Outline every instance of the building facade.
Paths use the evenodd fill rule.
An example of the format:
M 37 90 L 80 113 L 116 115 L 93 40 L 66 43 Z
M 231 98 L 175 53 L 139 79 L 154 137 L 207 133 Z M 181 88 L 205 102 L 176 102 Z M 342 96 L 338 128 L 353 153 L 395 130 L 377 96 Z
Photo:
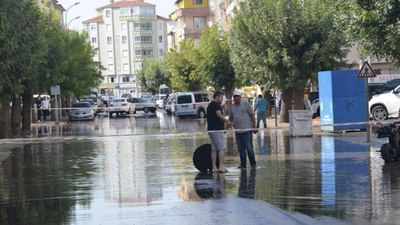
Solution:
M 108 4 L 97 9 L 98 16 L 90 19 L 83 22 L 88 33 L 89 40 L 97 51 L 94 57 L 96 61 L 99 61 L 105 69 L 103 73 L 104 78 L 102 83 L 99 88 L 100 94 L 105 95 L 113 95 L 118 97 L 125 93 L 132 93 L 138 97 L 140 92 L 136 84 L 136 72 L 142 68 L 142 63 L 145 58 L 158 59 L 162 59 L 168 50 L 168 43 L 167 39 L 168 35 L 167 28 L 171 20 L 156 15 L 156 9 L 155 5 L 143 1 L 145 0 L 126 0 L 116 2 L 112 1 Z
M 201 34 L 203 30 L 206 26 L 214 21 L 214 11 L 211 9 L 214 9 L 214 0 L 210 4 L 209 0 L 176 0 L 175 4 L 177 8 L 170 16 L 171 20 L 176 21 L 175 27 L 172 33 L 175 45 L 176 44 L 183 40 L 189 38 L 193 39 L 195 44 L 199 42 Z

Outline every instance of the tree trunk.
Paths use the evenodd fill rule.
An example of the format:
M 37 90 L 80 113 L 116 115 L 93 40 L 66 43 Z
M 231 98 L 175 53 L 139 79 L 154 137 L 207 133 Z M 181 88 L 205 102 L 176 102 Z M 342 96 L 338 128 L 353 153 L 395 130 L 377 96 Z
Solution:
M 33 95 L 30 93 L 23 93 L 22 97 L 23 105 L 22 124 L 22 134 L 25 135 L 30 133 L 31 131 L 32 116 L 34 113 L 33 109 L 32 111 L 33 105 Z
M 11 133 L 10 130 L 10 105 L 9 101 L 3 100 L 1 100 L 0 105 L 0 114 L 3 116 L 0 116 L 0 138 L 9 138 Z
M 15 94 L 12 99 L 11 116 L 11 126 L 12 136 L 15 137 L 19 137 L 21 133 L 21 98 L 19 94 Z
M 282 94 L 281 113 L 280 111 L 279 123 L 288 123 L 289 121 L 289 115 L 288 111 L 293 109 L 298 110 L 303 110 L 304 108 L 304 91 L 303 89 L 289 88 L 290 89 L 283 90 Z

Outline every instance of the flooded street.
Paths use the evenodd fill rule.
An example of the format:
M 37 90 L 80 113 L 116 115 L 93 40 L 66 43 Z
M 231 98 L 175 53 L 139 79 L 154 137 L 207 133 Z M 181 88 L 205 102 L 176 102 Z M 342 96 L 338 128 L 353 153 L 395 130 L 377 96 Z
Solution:
M 94 123 L 86 122 L 57 125 L 37 125 L 33 127 L 36 137 L 4 141 L 0 142 L 0 153 L 12 152 L 0 165 L 0 224 L 142 224 L 358 224 L 399 224 L 400 215 L 400 164 L 385 165 L 379 154 L 374 135 L 370 147 L 365 141 L 365 133 L 329 134 L 315 133 L 313 137 L 291 138 L 287 129 L 272 129 L 260 132 L 253 137 L 257 163 L 257 170 L 238 170 L 239 160 L 233 133 L 228 131 L 227 138 L 226 167 L 229 172 L 218 174 L 200 174 L 193 165 L 192 158 L 194 150 L 201 145 L 210 142 L 206 133 L 206 121 L 199 119 L 176 119 L 161 113 L 151 116 L 134 116 L 122 118 L 97 118 Z

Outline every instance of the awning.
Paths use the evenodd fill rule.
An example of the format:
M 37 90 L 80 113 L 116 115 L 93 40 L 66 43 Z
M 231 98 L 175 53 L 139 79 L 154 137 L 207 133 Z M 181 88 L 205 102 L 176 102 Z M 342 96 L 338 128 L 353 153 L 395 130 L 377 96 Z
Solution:
M 99 85 L 99 89 L 114 89 L 117 84 L 113 83 L 103 83 Z

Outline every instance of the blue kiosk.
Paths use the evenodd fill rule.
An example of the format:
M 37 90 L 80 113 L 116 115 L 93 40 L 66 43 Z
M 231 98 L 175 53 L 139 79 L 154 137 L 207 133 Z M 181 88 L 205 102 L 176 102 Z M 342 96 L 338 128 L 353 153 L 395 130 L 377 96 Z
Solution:
M 319 94 L 320 106 L 320 112 L 321 130 L 326 131 L 331 131 L 333 132 L 343 130 L 366 130 L 366 124 L 338 125 L 334 125 L 332 124 L 350 123 L 363 122 L 367 121 L 365 109 L 366 110 L 364 79 L 357 78 L 358 70 L 342 70 L 338 71 L 322 71 L 318 73 Z

